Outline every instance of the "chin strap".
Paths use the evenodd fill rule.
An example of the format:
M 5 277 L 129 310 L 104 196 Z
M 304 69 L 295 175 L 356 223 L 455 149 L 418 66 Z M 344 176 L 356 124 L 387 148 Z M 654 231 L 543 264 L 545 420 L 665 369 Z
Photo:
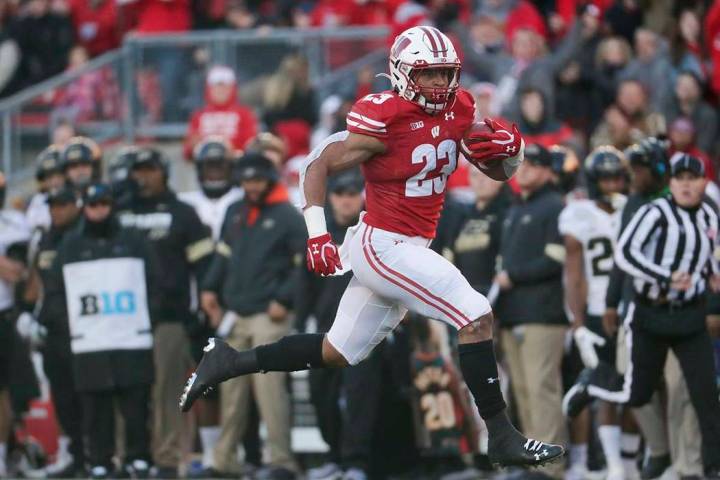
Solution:
M 435 114 L 439 113 L 445 109 L 447 105 L 447 102 L 438 104 L 429 103 L 425 97 L 420 94 L 416 94 L 418 95 L 417 102 L 428 114 Z

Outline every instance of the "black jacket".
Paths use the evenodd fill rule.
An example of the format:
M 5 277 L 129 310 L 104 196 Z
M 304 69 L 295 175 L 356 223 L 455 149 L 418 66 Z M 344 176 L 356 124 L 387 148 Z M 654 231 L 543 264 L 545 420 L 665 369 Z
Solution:
M 451 249 L 453 261 L 474 289 L 483 293 L 487 293 L 494 277 L 496 264 L 499 253 L 503 221 L 512 202 L 512 194 L 509 188 L 505 186 L 496 197 L 489 202 L 481 211 L 474 205 L 470 205 L 465 208 L 461 223 L 453 241 Z
M 218 245 L 212 264 L 203 284 L 203 290 L 211 291 L 218 294 L 224 307 L 244 316 L 266 311 L 271 300 L 275 300 L 288 307 L 292 307 L 301 270 L 305 268 L 306 230 L 302 216 L 288 201 L 261 206 L 258 217 L 249 222 L 250 206 L 243 200 L 230 206 L 226 214 L 221 241 Z
M 303 267 L 298 290 L 295 309 L 297 330 L 303 332 L 307 321 L 310 316 L 315 316 L 317 323 L 317 331 L 323 333 L 328 331 L 334 321 L 340 301 L 352 277 L 352 273 L 348 272 L 341 276 L 321 277 Z M 337 224 L 328 208 L 326 208 L 326 221 L 328 230 L 333 240 L 337 245 L 341 244 L 348 228 L 358 222 L 356 218 L 351 225 L 341 226 Z
M 154 323 L 179 322 L 188 324 L 192 321 L 191 302 L 191 288 L 193 275 L 201 282 L 211 262 L 214 245 L 208 228 L 202 223 L 193 207 L 179 200 L 173 192 L 169 191 L 155 198 L 146 198 L 134 197 L 126 204 L 118 206 L 118 217 L 122 226 L 135 228 L 141 231 L 152 246 L 162 275 L 158 283 L 159 302 Z
M 32 259 L 33 267 L 37 272 L 45 292 L 50 292 L 62 290 L 62 285 L 52 284 L 63 278 L 52 274 L 52 268 L 60 245 L 64 237 L 72 233 L 72 231 L 78 228 L 78 221 L 67 226 L 60 228 L 54 226 L 42 234 L 37 246 L 34 258 Z M 38 321 L 47 328 L 48 333 L 46 343 L 69 345 L 70 339 L 66 302 L 64 296 L 55 295 L 50 297 L 46 294 L 42 299 L 37 317 Z
M 88 228 L 88 224 L 82 220 L 78 228 L 66 234 L 60 244 L 47 279 L 47 286 L 44 297 L 46 302 L 58 303 L 65 300 L 65 284 L 63 276 L 63 267 L 68 264 L 93 260 L 129 257 L 143 259 L 146 278 L 147 296 L 152 319 L 153 299 L 157 298 L 156 287 L 159 274 L 153 254 L 143 237 L 134 230 L 121 227 L 118 222 L 113 219 L 112 226 L 100 234 Z M 152 348 L 147 349 L 109 350 L 73 354 L 73 367 L 78 391 L 104 391 L 152 383 L 154 379 Z M 112 277 L 97 278 L 97 283 L 102 286 L 107 281 L 110 286 Z
M 525 199 L 519 199 L 509 210 L 503 224 L 500 251 L 500 270 L 506 270 L 513 284 L 512 288 L 500 294 L 496 308 L 502 327 L 510 327 L 521 324 L 567 324 L 563 303 L 562 273 L 564 260 L 564 242 L 558 230 L 558 217 L 564 206 L 562 196 L 548 184 Z
M 22 16 L 8 26 L 8 34 L 16 40 L 22 53 L 19 67 L 16 71 L 7 93 L 12 93 L 63 72 L 67 65 L 68 55 L 75 41 L 73 24 L 69 15 L 63 15 L 50 12 L 42 16 L 36 17 L 29 15 Z

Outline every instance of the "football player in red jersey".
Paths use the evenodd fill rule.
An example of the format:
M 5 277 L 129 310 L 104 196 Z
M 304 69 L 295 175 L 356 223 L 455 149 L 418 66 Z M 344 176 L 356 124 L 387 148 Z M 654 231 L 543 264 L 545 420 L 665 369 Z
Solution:
M 408 310 L 449 323 L 458 330 L 461 372 L 490 431 L 488 452 L 491 462 L 502 465 L 537 466 L 562 457 L 564 448 L 524 437 L 509 422 L 499 384 L 492 339 L 492 310 L 486 298 L 475 290 L 449 261 L 427 248 L 433 238 L 443 204 L 447 177 L 455 170 L 460 146 L 478 168 L 494 178 L 509 179 L 523 160 L 524 143 L 515 125 L 510 131 L 494 120 L 486 119 L 487 129 L 473 129 L 474 103 L 472 95 L 459 87 L 460 62 L 449 39 L 434 27 L 412 27 L 396 37 L 388 63 L 393 90 L 366 96 L 357 102 L 347 116 L 347 130 L 332 135 L 309 155 L 300 174 L 304 214 L 309 234 L 307 253 L 308 268 L 323 276 L 354 271 L 352 279 L 342 299 L 332 329 L 326 334 L 305 334 L 286 336 L 278 342 L 238 353 L 219 339 L 211 340 L 197 370 L 188 381 L 180 403 L 186 412 L 199 395 L 228 378 L 261 372 L 347 366 L 359 363 L 396 327 Z M 326 230 L 324 208 L 327 176 L 337 172 L 360 164 L 366 180 L 366 211 L 357 226 L 350 228 L 339 250 Z

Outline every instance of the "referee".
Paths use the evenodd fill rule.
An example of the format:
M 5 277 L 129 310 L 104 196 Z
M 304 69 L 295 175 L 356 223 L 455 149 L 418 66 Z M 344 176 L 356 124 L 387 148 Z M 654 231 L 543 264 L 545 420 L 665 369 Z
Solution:
M 593 397 L 637 407 L 647 403 L 661 380 L 668 349 L 672 348 L 679 361 L 686 380 L 691 400 L 699 419 L 702 441 L 702 453 L 706 479 L 720 479 L 720 404 L 715 377 L 712 345 L 705 323 L 705 298 L 708 289 L 720 290 L 720 267 L 714 253 L 718 243 L 718 216 L 710 205 L 702 201 L 706 183 L 703 163 L 695 157 L 677 152 L 671 159 L 670 195 L 655 200 L 640 208 L 620 237 L 615 256 L 616 264 L 634 279 L 635 300 L 629 305 L 627 317 L 629 362 L 624 379 L 614 372 L 599 368 L 582 377 L 567 394 L 564 400 L 569 416 L 586 405 Z

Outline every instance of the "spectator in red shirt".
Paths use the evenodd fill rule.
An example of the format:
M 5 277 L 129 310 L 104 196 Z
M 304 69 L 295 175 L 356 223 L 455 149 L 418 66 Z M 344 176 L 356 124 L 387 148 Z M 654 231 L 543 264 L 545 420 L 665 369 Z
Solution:
M 547 40 L 548 35 L 544 20 L 542 16 L 533 4 L 525 0 L 483 0 L 479 5 L 475 13 L 479 15 L 492 17 L 503 25 L 506 36 L 507 44 L 510 45 L 515 33 L 519 29 L 530 29 Z
M 116 0 L 71 0 L 70 5 L 71 18 L 74 26 L 76 39 L 85 48 L 89 55 L 93 57 L 119 46 L 121 34 L 118 28 L 118 12 Z
M 716 169 L 714 164 L 706 152 L 702 151 L 696 144 L 696 129 L 691 119 L 686 117 L 679 117 L 671 125 L 668 133 L 671 144 L 670 155 L 679 152 L 683 152 L 698 158 L 702 161 L 705 166 L 706 177 L 712 180 L 716 180 Z
M 253 112 L 248 108 L 239 104 L 237 97 L 238 88 L 234 72 L 228 66 L 213 66 L 207 74 L 205 95 L 206 101 L 206 106 L 192 114 L 188 132 L 184 144 L 184 154 L 187 159 L 191 158 L 192 150 L 197 142 L 209 135 L 218 135 L 227 139 L 236 150 L 243 150 L 248 142 L 255 137 L 257 130 L 257 121 Z
M 705 46 L 708 50 L 712 66 L 710 70 L 711 74 L 711 88 L 716 94 L 720 93 L 720 0 L 715 0 L 705 16 L 704 32 Z
M 191 27 L 191 9 L 189 0 L 137 0 L 135 7 L 137 14 L 137 24 L 135 30 L 136 34 L 145 35 L 161 34 L 172 32 L 181 32 L 188 31 Z
M 158 77 L 162 95 L 162 119 L 167 122 L 176 122 L 185 121 L 187 113 L 183 108 L 183 104 L 179 100 L 187 95 L 185 83 L 189 60 L 184 49 L 178 49 L 175 45 L 164 48 L 147 49 L 143 61 L 155 71 Z M 190 0 L 124 0 L 129 3 L 134 1 L 132 12 L 137 20 L 134 31 L 138 35 L 154 35 L 189 31 L 191 27 L 191 15 Z

